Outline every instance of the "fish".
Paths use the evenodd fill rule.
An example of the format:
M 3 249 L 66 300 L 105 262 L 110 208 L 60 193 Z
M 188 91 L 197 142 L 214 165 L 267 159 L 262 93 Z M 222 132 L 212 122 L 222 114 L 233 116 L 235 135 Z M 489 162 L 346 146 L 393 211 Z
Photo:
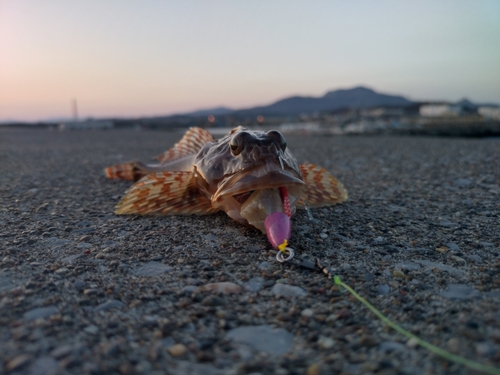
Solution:
M 221 139 L 215 140 L 208 130 L 197 127 L 189 128 L 182 138 L 172 148 L 157 156 L 155 163 L 146 163 L 139 161 L 123 163 L 105 168 L 107 178 L 129 180 L 135 182 L 116 206 L 115 213 L 119 215 L 133 214 L 140 215 L 207 215 L 222 211 L 235 221 L 257 229 L 270 236 L 269 222 L 291 217 L 298 209 L 329 206 L 344 202 L 348 199 L 348 194 L 343 185 L 325 169 L 315 164 L 299 164 L 288 147 L 285 137 L 277 130 L 250 130 L 239 125 Z

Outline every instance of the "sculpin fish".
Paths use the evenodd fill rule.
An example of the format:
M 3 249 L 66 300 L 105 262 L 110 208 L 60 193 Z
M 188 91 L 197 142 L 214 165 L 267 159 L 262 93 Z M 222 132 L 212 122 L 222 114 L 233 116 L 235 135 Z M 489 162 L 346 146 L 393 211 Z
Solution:
M 187 215 L 191 214 L 204 215 L 223 210 L 233 219 L 243 224 L 252 226 L 269 235 L 269 226 L 265 222 L 266 218 L 278 212 L 283 213 L 277 216 L 289 217 L 294 214 L 297 208 L 328 206 L 343 202 L 347 199 L 347 193 L 342 184 L 338 181 L 326 170 L 314 164 L 303 164 L 299 165 L 287 146 L 285 137 L 276 130 L 264 131 L 252 131 L 240 126 L 219 140 L 215 140 L 207 130 L 200 128 L 190 128 L 179 142 L 172 148 L 157 157 L 157 162 L 153 164 L 133 162 L 112 166 L 105 169 L 106 177 L 137 181 L 126 193 L 115 209 L 117 214 L 142 214 Z

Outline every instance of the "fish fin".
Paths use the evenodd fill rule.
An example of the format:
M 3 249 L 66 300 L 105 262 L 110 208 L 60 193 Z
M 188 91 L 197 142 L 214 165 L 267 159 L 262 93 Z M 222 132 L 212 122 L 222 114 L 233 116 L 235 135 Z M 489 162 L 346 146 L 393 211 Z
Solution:
M 346 201 L 348 197 L 347 191 L 341 183 L 331 175 L 328 171 L 321 167 L 313 164 L 302 164 L 299 166 L 302 173 L 303 180 L 306 185 L 303 198 L 300 199 L 297 205 L 300 209 L 305 207 L 305 200 L 308 207 L 320 207 L 334 205 Z
M 198 153 L 203 146 L 208 142 L 214 141 L 214 139 L 210 133 L 206 130 L 198 127 L 190 127 L 186 132 L 179 142 L 178 142 L 170 149 L 155 158 L 162 164 L 168 162 L 190 155 Z
M 104 169 L 106 176 L 110 179 L 120 179 L 132 181 L 137 181 L 148 173 L 140 168 L 137 162 L 129 162 L 108 167 Z
M 202 194 L 199 190 L 196 179 L 192 172 L 184 171 L 178 172 L 161 172 L 147 175 L 131 187 L 116 207 L 115 214 L 142 214 L 185 215 L 196 214 L 201 215 L 214 213 L 219 210 L 212 207 L 211 201 Z

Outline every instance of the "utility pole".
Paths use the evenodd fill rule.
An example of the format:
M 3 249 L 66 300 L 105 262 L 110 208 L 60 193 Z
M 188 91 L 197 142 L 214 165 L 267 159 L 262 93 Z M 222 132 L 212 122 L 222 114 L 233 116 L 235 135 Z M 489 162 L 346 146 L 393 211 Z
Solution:
M 76 122 L 78 121 L 78 114 L 77 101 L 78 100 L 74 99 L 72 101 L 72 107 L 73 121 Z

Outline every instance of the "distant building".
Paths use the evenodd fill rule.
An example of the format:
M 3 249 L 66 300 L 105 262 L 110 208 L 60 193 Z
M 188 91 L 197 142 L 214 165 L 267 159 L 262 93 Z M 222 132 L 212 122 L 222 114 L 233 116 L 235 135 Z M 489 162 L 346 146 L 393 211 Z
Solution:
M 479 107 L 478 110 L 478 114 L 486 118 L 496 120 L 500 120 L 500 107 Z
M 458 116 L 462 114 L 462 107 L 460 106 L 448 104 L 429 104 L 420 106 L 419 112 L 420 116 L 427 117 L 449 117 Z
M 61 130 L 89 130 L 91 129 L 98 130 L 113 129 L 114 125 L 113 121 L 105 120 L 88 120 L 86 121 L 75 121 L 67 122 L 59 124 L 58 129 Z
M 400 107 L 374 107 L 376 108 L 372 108 L 361 110 L 361 114 L 365 116 L 376 117 L 392 117 L 403 116 L 404 114 L 404 109 Z

